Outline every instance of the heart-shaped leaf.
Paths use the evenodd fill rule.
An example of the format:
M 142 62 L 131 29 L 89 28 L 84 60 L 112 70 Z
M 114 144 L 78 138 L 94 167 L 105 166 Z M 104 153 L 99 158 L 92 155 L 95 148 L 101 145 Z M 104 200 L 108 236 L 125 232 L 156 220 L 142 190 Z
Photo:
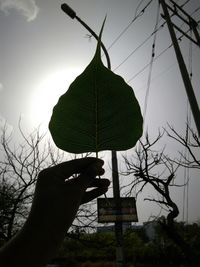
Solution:
M 54 107 L 52 116 L 49 124 L 49 128 L 55 143 L 58 147 L 68 152 L 74 153 L 95 152 L 106 150 L 127 150 L 134 146 L 142 134 L 142 128 L 143 120 L 138 102 L 131 87 L 125 82 L 123 78 L 115 74 L 110 70 L 104 66 L 101 60 L 101 49 L 100 45 L 103 26 L 102 27 L 95 55 L 91 62 L 86 68 L 81 75 L 76 78 L 64 95 L 61 96 L 56 106 Z

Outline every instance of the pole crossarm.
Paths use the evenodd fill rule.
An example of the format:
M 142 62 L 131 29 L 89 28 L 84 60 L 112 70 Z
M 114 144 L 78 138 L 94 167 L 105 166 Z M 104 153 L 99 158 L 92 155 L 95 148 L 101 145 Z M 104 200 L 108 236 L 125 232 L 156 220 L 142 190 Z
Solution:
M 200 135 L 200 112 L 199 108 L 198 103 L 195 96 L 192 84 L 190 80 L 188 72 L 180 49 L 176 35 L 174 28 L 174 24 L 172 23 L 171 18 L 168 11 L 168 6 L 165 1 L 166 0 L 160 0 L 164 14 L 164 17 L 166 21 L 174 48 L 178 63 L 179 67 L 182 77 L 186 92 L 194 120 L 198 133 L 199 137 Z M 172 0 L 168 0 L 173 3 L 175 2 Z M 199 41 L 199 45 L 200 47 L 200 43 Z
M 163 5 L 164 4 L 166 9 L 171 11 L 174 18 L 174 16 L 176 16 L 189 26 L 189 27 L 193 32 L 196 39 L 196 40 L 190 36 L 177 26 L 176 24 L 171 21 L 172 26 L 175 28 L 187 38 L 193 42 L 195 44 L 200 47 L 200 37 L 197 29 L 198 23 L 182 8 L 176 3 L 172 0 L 169 0 L 170 3 L 171 1 L 172 6 L 166 3 L 165 1 L 161 0 L 160 1 L 161 5 Z M 161 14 L 162 17 L 166 20 L 166 12 L 164 12 L 165 14 Z
M 175 2 L 172 0 L 168 0 L 173 4 L 174 8 L 175 13 L 174 11 L 174 13 L 187 23 L 189 24 L 186 19 L 185 21 L 182 16 L 181 17 L 177 10 L 180 10 L 188 19 L 190 21 L 193 23 L 194 23 L 195 26 L 198 26 L 198 24 L 186 11 Z
M 187 38 L 193 42 L 195 44 L 199 46 L 200 46 L 200 42 L 199 44 L 197 40 L 195 40 L 186 33 L 176 25 L 177 24 L 172 23 L 173 27 L 175 28 Z

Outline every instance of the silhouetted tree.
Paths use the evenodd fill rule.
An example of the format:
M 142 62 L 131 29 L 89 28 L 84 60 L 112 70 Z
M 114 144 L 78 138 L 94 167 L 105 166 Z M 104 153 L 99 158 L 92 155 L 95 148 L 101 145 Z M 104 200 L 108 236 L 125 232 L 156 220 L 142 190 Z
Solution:
M 37 129 L 29 135 L 26 136 L 22 130 L 19 122 L 19 129 L 23 140 L 16 146 L 13 140 L 13 134 L 9 132 L 6 124 L 1 130 L 0 146 L 1 150 L 0 167 L 0 203 L 1 201 L 0 210 L 1 215 L 0 228 L 0 236 L 5 240 L 10 239 L 18 230 L 22 225 L 28 214 L 33 195 L 34 187 L 39 172 L 46 167 L 51 166 L 61 161 L 64 156 L 53 149 L 49 142 L 44 142 L 44 134 L 41 134 L 39 129 Z
M 5 241 L 10 239 L 22 226 L 28 215 L 32 201 L 35 185 L 39 172 L 45 168 L 53 166 L 67 160 L 75 159 L 77 156 L 62 152 L 54 146 L 51 142 L 47 140 L 46 135 L 41 133 L 40 129 L 38 128 L 30 134 L 25 134 L 21 127 L 20 122 L 19 124 L 20 136 L 22 140 L 15 144 L 12 131 L 11 133 L 5 124 L 1 129 L 0 148 L 1 152 L 0 161 L 0 240 Z M 76 227 L 91 227 L 92 222 L 96 219 L 96 212 L 92 210 L 89 205 L 85 204 L 81 208 L 73 225 Z M 86 157 L 90 154 L 79 155 L 79 157 Z
M 179 161 L 174 161 L 174 162 L 182 165 L 183 167 L 188 168 L 200 170 L 200 138 L 194 130 L 187 124 L 186 128 L 185 133 L 186 134 L 182 135 L 171 126 L 169 124 L 169 130 L 165 129 L 165 131 L 170 138 L 174 140 L 182 146 L 183 151 L 179 151 L 179 153 L 181 157 Z
M 137 189 L 137 195 L 143 190 L 146 185 L 151 185 L 157 194 L 157 198 L 145 198 L 145 200 L 154 202 L 167 211 L 167 217 L 162 216 L 159 222 L 166 233 L 182 250 L 184 254 L 190 262 L 194 262 L 195 256 L 190 246 L 179 233 L 176 228 L 175 220 L 179 214 L 179 208 L 172 198 L 171 187 L 176 187 L 185 186 L 184 184 L 180 185 L 176 183 L 177 170 L 184 166 L 186 168 L 191 167 L 199 168 L 199 162 L 191 149 L 199 146 L 199 140 L 193 132 L 193 138 L 196 143 L 191 143 L 188 138 L 188 130 L 192 130 L 187 127 L 185 138 L 181 137 L 171 126 L 170 129 L 174 135 L 170 134 L 170 131 L 164 130 L 161 134 L 160 131 L 158 135 L 152 142 L 147 133 L 143 141 L 142 139 L 136 148 L 133 155 L 130 157 L 124 157 L 126 168 L 127 170 L 124 174 L 132 177 L 132 182 L 129 184 L 130 188 L 129 194 L 133 189 Z M 169 156 L 165 152 L 165 146 L 161 149 L 159 149 L 159 143 L 165 132 L 168 136 L 181 143 L 188 150 L 192 157 L 192 160 L 188 160 L 184 155 L 184 153 L 180 153 L 179 159 L 175 159 Z

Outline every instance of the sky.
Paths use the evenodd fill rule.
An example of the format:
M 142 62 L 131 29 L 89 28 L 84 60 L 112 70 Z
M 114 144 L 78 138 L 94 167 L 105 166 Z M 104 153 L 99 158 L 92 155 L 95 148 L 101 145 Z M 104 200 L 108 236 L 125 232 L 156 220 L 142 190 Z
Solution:
M 0 124 L 7 122 L 16 132 L 18 121 L 21 116 L 23 126 L 30 132 L 41 123 L 44 130 L 48 132 L 48 126 L 53 106 L 57 103 L 58 97 L 66 91 L 70 84 L 85 68 L 93 57 L 96 45 L 96 41 L 88 36 L 88 32 L 76 20 L 72 20 L 61 10 L 60 5 L 65 1 L 47 0 L 0 0 Z M 146 0 L 100 0 L 69 0 L 65 2 L 74 9 L 79 17 L 83 19 L 95 32 L 99 33 L 103 20 L 107 16 L 106 22 L 102 39 L 108 50 L 111 60 L 112 70 L 123 77 L 128 84 L 132 86 L 143 112 L 146 108 L 144 129 L 149 131 L 150 136 L 155 137 L 159 128 L 166 127 L 167 123 L 172 124 L 179 132 L 184 132 L 188 106 L 185 90 L 173 48 L 169 48 L 171 41 L 166 24 L 162 27 L 158 27 L 165 21 L 161 18 L 162 8 L 158 9 L 158 1 L 154 0 L 147 6 L 150 1 Z M 180 44 L 186 65 L 192 73 L 192 82 L 197 101 L 200 102 L 200 77 L 199 73 L 200 67 L 200 51 L 198 47 L 183 37 Z M 200 187 L 199 174 L 194 174 L 191 181 L 189 200 L 189 221 L 195 221 L 200 219 L 200 213 L 198 205 L 200 201 L 199 189 Z M 200 21 L 200 0 L 180 0 L 176 3 L 181 5 L 185 3 L 184 7 L 185 11 L 192 15 L 195 20 Z M 144 195 L 139 197 L 137 202 L 140 222 L 148 220 L 149 216 L 159 211 L 152 212 L 152 203 L 143 202 Z M 152 52 L 152 45 L 155 38 L 155 59 L 151 69 L 147 65 L 151 62 Z M 178 19 L 174 18 L 174 22 L 185 30 L 189 29 Z M 175 195 L 181 207 L 182 192 Z M 159 29 L 156 34 L 152 34 L 155 30 L 157 14 L 159 14 L 157 26 Z M 173 150 L 175 146 L 169 143 L 168 148 Z M 152 78 L 148 88 L 148 77 Z M 141 12 L 145 6 L 145 12 Z M 106 66 L 105 56 L 103 60 Z

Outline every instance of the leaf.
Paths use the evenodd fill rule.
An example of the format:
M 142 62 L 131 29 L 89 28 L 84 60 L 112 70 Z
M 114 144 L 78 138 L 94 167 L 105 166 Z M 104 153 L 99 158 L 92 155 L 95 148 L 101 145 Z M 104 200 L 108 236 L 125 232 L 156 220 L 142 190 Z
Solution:
M 58 147 L 68 152 L 75 153 L 96 152 L 104 150 L 127 150 L 134 146 L 142 134 L 142 128 L 143 120 L 138 102 L 131 87 L 125 82 L 123 78 L 115 74 L 103 65 L 101 58 L 101 36 L 104 24 L 103 23 L 98 42 L 96 52 L 93 59 L 80 76 L 76 78 L 64 95 L 62 95 L 53 110 L 53 113 L 49 125 L 50 132 L 55 143 Z

